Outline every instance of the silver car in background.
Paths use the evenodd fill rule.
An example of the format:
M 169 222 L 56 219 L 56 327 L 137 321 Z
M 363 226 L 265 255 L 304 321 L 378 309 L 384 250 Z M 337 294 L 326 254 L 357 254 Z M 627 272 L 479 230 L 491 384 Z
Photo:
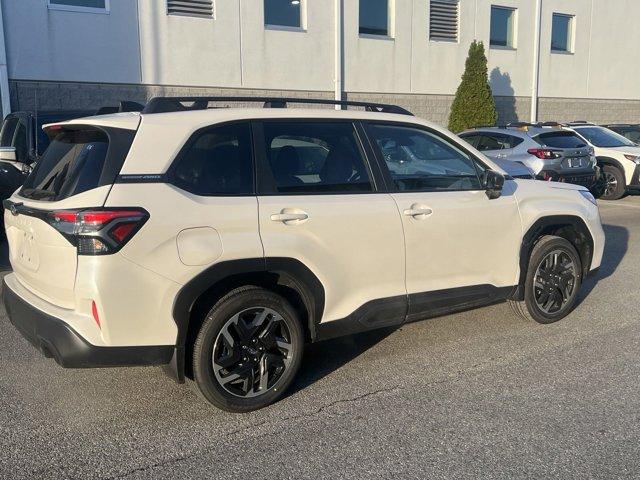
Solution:
M 497 160 L 504 160 L 523 164 L 533 171 L 537 179 L 549 181 L 557 181 L 581 185 L 591 189 L 596 186 L 599 176 L 599 171 L 593 149 L 581 138 L 573 132 L 565 130 L 555 125 L 517 123 L 502 127 L 479 127 L 463 132 L 459 136 L 490 158 Z

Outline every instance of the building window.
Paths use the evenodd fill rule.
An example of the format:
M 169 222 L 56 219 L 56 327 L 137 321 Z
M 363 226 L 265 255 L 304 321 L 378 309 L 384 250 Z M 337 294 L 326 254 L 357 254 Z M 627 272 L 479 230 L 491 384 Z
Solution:
M 272 26 L 294 28 L 302 28 L 301 4 L 302 0 L 264 0 L 264 22 L 266 26 Z
M 552 22 L 552 27 L 551 50 L 554 52 L 565 52 L 569 53 L 573 50 L 572 46 L 573 34 L 573 16 L 555 13 L 553 13 Z
M 490 40 L 490 45 L 493 46 L 511 48 L 515 48 L 515 24 L 516 10 L 511 8 L 492 6 L 491 11 Z
M 110 0 L 48 0 L 48 8 L 52 10 L 76 11 L 80 12 L 101 13 L 108 13 Z
M 213 0 L 167 0 L 167 13 L 170 15 L 176 15 L 203 18 L 213 18 L 214 14 L 214 9 Z
M 359 0 L 359 33 L 367 35 L 389 36 L 389 4 L 388 0 Z
M 430 5 L 429 40 L 444 41 L 458 41 L 459 7 L 459 0 L 431 0 Z

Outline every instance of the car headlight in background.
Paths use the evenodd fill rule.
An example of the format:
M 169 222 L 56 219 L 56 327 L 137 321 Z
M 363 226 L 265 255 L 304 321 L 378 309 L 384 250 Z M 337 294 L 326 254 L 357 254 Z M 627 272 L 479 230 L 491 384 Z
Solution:
M 637 164 L 640 164 L 640 156 L 625 154 L 624 157 L 628 160 L 632 161 Z
M 597 202 L 595 198 L 589 191 L 585 190 L 580 190 L 579 193 L 587 200 L 594 205 L 597 206 Z

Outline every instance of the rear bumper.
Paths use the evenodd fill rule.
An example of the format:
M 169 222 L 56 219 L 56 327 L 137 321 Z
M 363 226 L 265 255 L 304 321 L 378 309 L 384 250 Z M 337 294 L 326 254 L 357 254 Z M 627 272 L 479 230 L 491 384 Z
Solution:
M 574 174 L 559 174 L 553 171 L 542 171 L 538 176 L 539 179 L 546 180 L 545 175 L 546 173 L 551 180 L 552 181 L 567 183 L 578 185 L 590 188 L 596 184 L 599 176 L 597 172 L 582 173 Z
M 55 359 L 58 364 L 67 368 L 81 368 L 152 365 L 163 365 L 169 363 L 175 350 L 175 346 L 142 346 L 108 347 L 92 345 L 65 322 L 34 307 L 13 291 L 3 279 L 3 300 L 9 319 L 19 332 L 46 357 Z

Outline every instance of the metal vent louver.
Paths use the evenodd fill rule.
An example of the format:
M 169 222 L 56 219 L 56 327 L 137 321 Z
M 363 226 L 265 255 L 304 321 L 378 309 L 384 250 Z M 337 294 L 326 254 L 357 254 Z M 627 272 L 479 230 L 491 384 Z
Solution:
M 192 16 L 202 18 L 213 18 L 213 0 L 167 0 L 167 13 L 171 15 L 177 15 Z
M 458 41 L 459 10 L 459 0 L 430 0 L 430 40 Z

